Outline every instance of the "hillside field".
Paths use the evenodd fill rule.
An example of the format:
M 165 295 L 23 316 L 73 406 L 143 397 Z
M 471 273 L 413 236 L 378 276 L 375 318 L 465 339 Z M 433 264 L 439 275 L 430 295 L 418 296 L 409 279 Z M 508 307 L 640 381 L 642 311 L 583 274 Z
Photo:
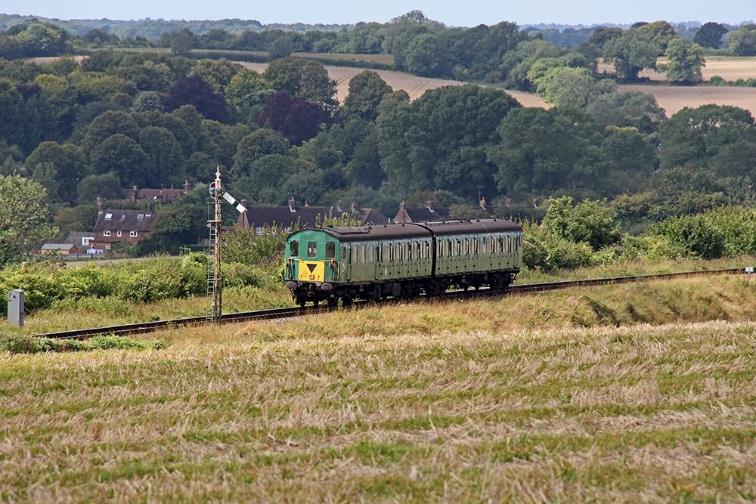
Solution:
M 756 280 L 740 277 L 715 277 L 573 290 L 499 300 L 397 305 L 285 322 L 243 324 L 169 331 L 154 335 L 170 345 L 164 350 L 97 351 L 77 354 L 0 355 L 0 473 L 0 500 L 12 502 L 133 500 L 156 501 L 373 501 L 522 502 L 753 501 L 756 497 L 756 367 L 753 354 L 756 346 Z
M 756 88 L 700 85 L 694 86 L 672 86 L 656 80 L 663 79 L 663 75 L 656 73 L 645 75 L 655 81 L 649 84 L 620 85 L 621 90 L 638 91 L 653 95 L 669 116 L 686 107 L 696 107 L 706 104 L 731 105 L 743 108 L 756 115 Z M 372 64 L 387 66 L 392 64 L 391 58 L 383 55 L 332 54 L 328 53 L 295 53 L 296 56 L 309 58 L 325 62 L 329 59 L 347 64 L 351 61 L 359 63 L 361 67 L 325 65 L 331 78 L 337 82 L 337 98 L 342 104 L 348 95 L 348 84 L 351 79 Z M 465 85 L 462 81 L 424 77 L 393 70 L 377 69 L 376 71 L 393 89 L 406 91 L 414 101 L 427 91 L 441 87 Z M 704 74 L 707 79 L 714 75 L 719 75 L 729 80 L 740 78 L 756 78 L 756 58 L 713 58 Z M 527 107 L 550 107 L 542 98 L 534 93 L 501 89 Z M 264 72 L 267 67 L 267 63 L 243 61 L 234 61 L 257 72 Z M 227 54 L 232 61 L 235 53 L 241 53 L 245 56 L 267 57 L 267 53 L 250 51 L 214 51 Z M 31 58 L 26 61 L 41 63 L 48 63 L 60 57 L 45 57 L 43 58 Z M 167 49 L 150 48 L 141 51 L 170 53 Z M 607 65 L 599 63 L 599 69 L 610 70 Z M 82 56 L 76 56 L 77 60 L 81 60 Z M 139 49 L 126 49 L 139 52 Z M 211 49 L 202 52 L 213 52 Z
M 756 116 L 756 88 L 699 85 L 695 86 L 675 86 L 660 84 L 620 85 L 620 90 L 631 91 L 638 91 L 653 95 L 661 107 L 665 109 L 668 116 L 675 113 L 684 107 L 695 107 L 706 104 L 734 105 L 748 110 Z M 382 70 L 375 70 L 392 88 L 405 90 L 409 94 L 411 99 L 416 99 L 429 90 L 441 87 L 463 85 L 465 82 L 416 76 L 405 72 Z M 365 69 L 339 66 L 326 66 L 331 78 L 337 82 L 337 93 L 339 101 L 343 102 L 348 94 L 348 86 L 350 79 Z M 502 90 L 518 100 L 525 107 L 549 107 L 543 98 L 533 93 L 513 90 Z M 245 66 L 262 73 L 267 67 L 267 63 L 257 63 L 239 62 Z
M 703 78 L 708 81 L 713 77 L 718 76 L 728 81 L 736 81 L 740 79 L 751 79 L 756 78 L 756 57 L 709 56 L 705 56 L 706 62 L 702 71 Z M 666 76 L 659 71 L 646 69 L 640 72 L 640 77 L 646 78 L 656 81 L 667 81 Z M 597 70 L 611 74 L 613 73 L 613 68 L 610 64 L 600 61 Z M 665 59 L 661 58 L 658 62 L 663 63 Z

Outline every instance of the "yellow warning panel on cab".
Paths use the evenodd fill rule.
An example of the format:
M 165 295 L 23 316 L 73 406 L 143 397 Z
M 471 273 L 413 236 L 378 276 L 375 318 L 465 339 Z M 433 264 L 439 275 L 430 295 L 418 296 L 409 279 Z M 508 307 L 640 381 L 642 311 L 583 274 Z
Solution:
M 324 278 L 325 266 L 323 262 L 315 261 L 300 261 L 299 266 L 299 281 L 312 282 L 323 282 Z

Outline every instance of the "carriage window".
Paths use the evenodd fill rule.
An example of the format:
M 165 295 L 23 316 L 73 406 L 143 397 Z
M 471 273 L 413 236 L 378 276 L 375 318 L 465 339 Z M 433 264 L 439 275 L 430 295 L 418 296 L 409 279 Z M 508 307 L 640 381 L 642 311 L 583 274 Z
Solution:
M 335 253 L 336 247 L 334 242 L 327 242 L 326 245 L 326 258 L 335 258 Z
M 307 257 L 313 258 L 317 256 L 317 247 L 316 242 L 312 241 L 309 241 L 307 247 Z
M 293 256 L 298 256 L 299 254 L 298 250 L 299 242 L 295 240 L 290 242 L 290 255 Z

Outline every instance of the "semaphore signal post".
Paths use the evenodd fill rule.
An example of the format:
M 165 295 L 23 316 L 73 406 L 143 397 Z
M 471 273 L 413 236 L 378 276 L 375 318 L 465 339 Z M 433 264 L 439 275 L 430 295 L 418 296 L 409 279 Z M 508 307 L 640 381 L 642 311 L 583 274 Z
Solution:
M 208 263 L 208 273 L 207 286 L 208 294 L 211 298 L 211 319 L 219 323 L 222 315 L 222 291 L 223 283 L 221 266 L 222 262 L 222 201 L 224 200 L 235 206 L 236 210 L 241 213 L 245 212 L 246 208 L 227 192 L 223 190 L 220 170 L 218 166 L 215 175 L 215 180 L 211 184 L 209 189 L 214 208 L 213 217 L 207 221 L 209 232 L 208 248 L 211 259 Z

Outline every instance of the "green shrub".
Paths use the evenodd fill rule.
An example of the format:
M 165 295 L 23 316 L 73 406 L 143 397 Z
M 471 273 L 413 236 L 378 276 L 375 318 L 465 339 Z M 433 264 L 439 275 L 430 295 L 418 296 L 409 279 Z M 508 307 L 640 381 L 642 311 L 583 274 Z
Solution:
M 83 341 L 64 339 L 37 338 L 26 336 L 11 336 L 0 340 L 0 350 L 18 354 L 25 354 L 49 352 L 68 352 L 98 350 L 125 349 L 142 350 L 154 349 L 156 350 L 166 348 L 166 344 L 162 341 L 136 340 L 114 336 L 102 336 Z
M 594 250 L 598 250 L 605 246 L 618 242 L 622 236 L 615 220 L 616 216 L 615 210 L 604 201 L 598 201 L 586 200 L 574 205 L 572 197 L 566 196 L 549 200 L 549 206 L 543 221 L 543 227 L 553 236 L 575 243 L 587 243 Z
M 227 263 L 222 265 L 222 269 L 224 280 L 224 287 L 233 288 L 237 288 L 249 286 L 254 287 L 258 287 L 264 282 L 258 269 L 250 265 L 238 263 Z
M 62 297 L 62 293 L 53 271 L 46 265 L 37 265 L 30 263 L 23 263 L 19 265 L 6 268 L 0 278 L 0 288 L 4 294 L 13 289 L 23 289 L 25 296 L 25 305 L 27 310 L 43 309 L 51 306 L 54 301 Z M 7 305 L 4 301 L 0 306 L 0 310 L 4 315 L 7 311 Z
M 585 242 L 576 243 L 555 235 L 543 226 L 525 225 L 524 230 L 523 261 L 526 266 L 532 269 L 541 269 L 546 271 L 564 268 L 569 269 L 588 266 L 596 262 L 592 248 Z
M 92 265 L 70 269 L 62 268 L 56 276 L 61 292 L 61 297 L 66 298 L 78 298 L 90 296 L 99 297 L 104 297 L 112 295 L 115 290 L 116 284 L 116 280 L 115 275 L 109 274 L 105 269 Z
M 690 255 L 707 259 L 718 258 L 725 256 L 731 257 L 756 254 L 756 209 L 737 207 L 725 207 L 697 215 L 678 217 L 666 220 L 658 224 L 651 229 L 651 235 L 665 238 L 674 246 L 684 251 L 686 255 Z
M 136 302 L 152 302 L 164 299 L 184 297 L 185 291 L 182 281 L 182 273 L 175 260 L 156 259 L 142 264 L 139 269 L 125 279 L 119 286 L 118 296 L 123 299 Z

